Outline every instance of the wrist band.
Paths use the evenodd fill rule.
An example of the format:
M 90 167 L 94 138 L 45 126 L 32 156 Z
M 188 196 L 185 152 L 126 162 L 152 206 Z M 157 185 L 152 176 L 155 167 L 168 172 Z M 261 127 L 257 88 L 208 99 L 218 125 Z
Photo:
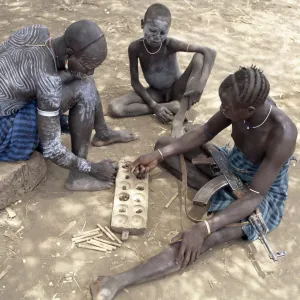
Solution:
M 258 194 L 262 196 L 264 196 L 264 195 L 257 191 L 253 189 L 249 188 L 250 191 L 254 193 Z
M 190 46 L 190 43 L 189 45 L 188 43 L 186 52 L 188 52 L 188 50 Z
M 157 149 L 157 150 L 161 156 L 161 157 L 164 161 L 164 157 L 160 149 Z
M 202 221 L 205 223 L 207 230 L 209 236 L 211 233 L 211 231 L 209 223 L 208 224 L 207 220 Z

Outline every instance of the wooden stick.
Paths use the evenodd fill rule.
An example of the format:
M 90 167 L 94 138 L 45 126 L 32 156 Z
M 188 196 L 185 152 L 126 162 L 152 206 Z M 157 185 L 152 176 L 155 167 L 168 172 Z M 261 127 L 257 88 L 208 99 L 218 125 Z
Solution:
M 121 245 L 120 244 L 109 241 L 99 238 L 93 238 L 96 240 L 102 242 L 106 244 L 112 245 L 117 247 L 121 247 Z
M 115 239 L 119 244 L 122 244 L 122 241 L 112 232 L 108 226 L 105 226 L 105 228 Z
M 87 235 L 91 233 L 99 232 L 100 230 L 101 229 L 98 228 L 88 231 L 83 232 L 76 234 L 73 235 L 73 238 L 78 237 L 82 237 Z
M 115 238 L 114 237 L 110 235 L 110 233 L 106 231 L 106 229 L 99 224 L 97 224 L 97 225 L 106 236 L 113 241 L 115 241 Z
M 75 242 L 76 244 L 84 242 L 88 240 L 95 239 L 93 238 L 99 237 L 103 235 L 104 234 L 100 233 L 98 234 L 93 236 L 85 237 L 79 239 L 79 238 L 72 239 L 72 242 Z
M 176 192 L 173 196 L 168 202 L 165 206 L 165 208 L 168 208 L 173 202 L 177 197 L 178 196 L 178 192 Z
M 87 245 L 83 244 L 78 244 L 77 247 L 85 249 L 93 250 L 103 252 L 107 252 L 107 249 L 102 248 L 94 246 Z
M 92 245 L 100 247 L 105 249 L 112 250 L 116 250 L 116 248 L 117 247 L 106 244 L 103 243 L 95 240 L 89 240 L 91 241 L 87 241 L 87 243 Z
M 0 280 L 7 275 L 7 274 L 12 267 L 11 265 L 7 265 L 5 269 L 0 273 Z

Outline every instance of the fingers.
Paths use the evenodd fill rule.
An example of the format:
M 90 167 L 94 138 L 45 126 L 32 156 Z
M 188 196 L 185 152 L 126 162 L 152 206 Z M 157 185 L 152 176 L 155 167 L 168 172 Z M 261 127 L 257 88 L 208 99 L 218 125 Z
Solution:
M 190 265 L 194 263 L 196 261 L 197 257 L 197 251 L 192 251 L 191 258 L 189 264 Z
M 189 263 L 191 259 L 192 251 L 188 249 L 187 248 L 184 256 L 183 265 L 182 263 L 182 268 L 186 268 Z

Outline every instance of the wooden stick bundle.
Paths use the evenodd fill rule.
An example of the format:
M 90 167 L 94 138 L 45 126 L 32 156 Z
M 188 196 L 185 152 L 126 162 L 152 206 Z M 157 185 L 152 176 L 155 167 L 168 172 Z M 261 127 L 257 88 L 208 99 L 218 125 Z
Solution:
M 97 233 L 99 234 L 95 234 L 90 236 L 82 237 L 72 238 L 72 242 L 75 242 L 76 244 L 80 243 L 93 239 L 97 237 L 100 237 L 104 235 L 101 233 Z
M 83 232 L 76 234 L 73 235 L 73 238 L 79 237 L 83 237 L 88 235 L 91 234 L 100 232 L 100 229 L 98 228 L 95 229 Z
M 113 241 L 115 241 L 115 239 L 104 227 L 99 224 L 97 224 L 97 225 L 106 236 Z
M 116 247 L 114 246 L 109 245 L 98 241 L 96 240 L 89 240 L 91 241 L 87 241 L 87 243 L 92 245 L 100 247 L 105 249 L 112 250 L 116 250 Z
M 93 238 L 96 240 L 104 243 L 118 247 L 121 247 L 121 245 L 117 243 L 109 241 L 96 237 L 97 238 Z
M 107 252 L 109 250 L 102 248 L 98 247 L 84 244 L 78 244 L 77 246 L 80 248 L 92 250 L 103 252 Z
M 122 241 L 110 230 L 111 229 L 107 227 L 109 226 L 105 226 L 105 228 L 115 239 L 119 244 L 122 244 Z

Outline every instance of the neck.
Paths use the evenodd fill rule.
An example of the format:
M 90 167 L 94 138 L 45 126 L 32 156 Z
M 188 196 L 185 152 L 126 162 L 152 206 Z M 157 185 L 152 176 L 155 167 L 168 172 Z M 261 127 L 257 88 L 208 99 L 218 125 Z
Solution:
M 256 108 L 255 112 L 250 118 L 246 119 L 246 122 L 248 126 L 256 126 L 263 122 L 266 118 L 270 110 L 272 104 L 268 101 L 265 101 L 265 103 Z
M 60 70 L 64 69 L 65 61 L 65 51 L 66 47 L 63 36 L 59 37 L 58 37 L 52 40 L 52 45 L 55 55 L 57 66 L 58 69 Z

